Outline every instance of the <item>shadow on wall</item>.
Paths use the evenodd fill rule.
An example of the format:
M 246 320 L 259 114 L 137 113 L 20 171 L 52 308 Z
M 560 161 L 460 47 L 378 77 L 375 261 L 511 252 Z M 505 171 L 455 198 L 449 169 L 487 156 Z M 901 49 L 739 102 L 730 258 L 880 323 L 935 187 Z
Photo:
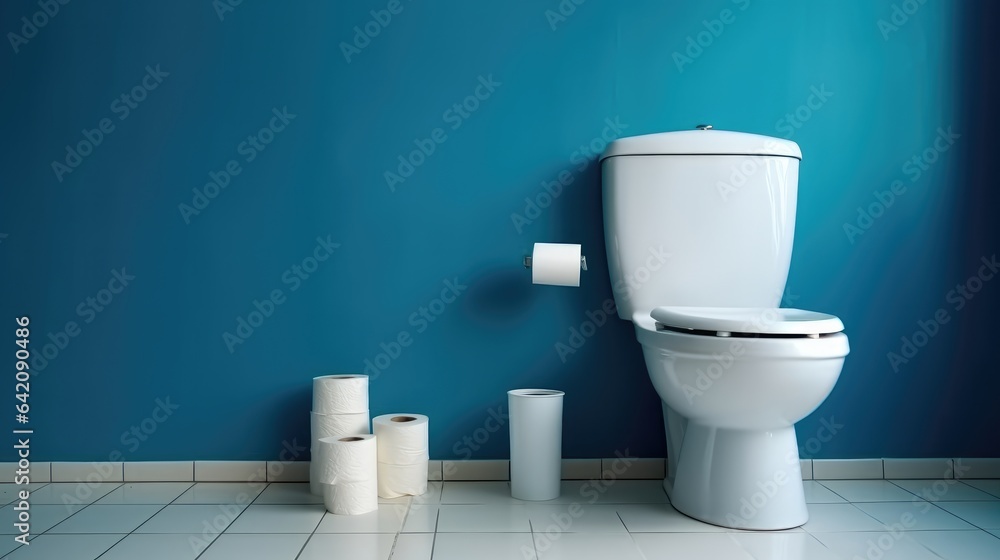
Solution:
M 962 153 L 955 188 L 958 192 L 954 223 L 957 237 L 955 261 L 962 278 L 976 271 L 985 258 L 988 262 L 1000 253 L 1000 223 L 997 219 L 1000 203 L 997 187 L 997 159 L 996 124 L 1000 118 L 996 100 L 1000 98 L 1000 39 L 995 30 L 1000 17 L 1000 4 L 987 0 L 979 0 L 957 4 L 960 14 L 955 35 L 964 39 L 961 57 L 961 103 L 959 121 L 967 148 Z M 1000 379 L 997 375 L 996 355 L 982 350 L 996 345 L 996 330 L 983 327 L 996 321 L 995 315 L 1000 307 L 1000 289 L 984 286 L 962 310 L 954 313 L 956 336 L 947 375 L 939 396 L 941 405 L 934 413 L 941 420 L 959 417 L 972 429 L 948 434 L 955 449 L 969 453 L 970 449 L 978 450 L 977 456 L 1000 457 L 1000 440 L 994 436 L 986 437 L 977 427 L 995 424 L 993 412 L 1000 389 Z M 978 387 L 977 391 L 967 391 L 970 386 Z
M 502 330 L 519 323 L 529 311 L 538 293 L 531 288 L 530 271 L 525 270 L 523 266 L 516 264 L 497 266 L 485 269 L 478 275 L 470 278 L 468 292 L 464 297 L 467 318 L 484 326 Z

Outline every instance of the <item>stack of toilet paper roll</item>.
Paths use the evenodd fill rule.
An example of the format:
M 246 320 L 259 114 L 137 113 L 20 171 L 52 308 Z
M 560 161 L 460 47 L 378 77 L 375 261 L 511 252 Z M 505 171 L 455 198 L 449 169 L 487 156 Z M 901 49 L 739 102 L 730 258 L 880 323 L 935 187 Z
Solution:
M 428 451 L 428 416 L 416 414 L 386 414 L 373 419 L 373 431 L 376 437 L 377 459 L 378 496 L 385 498 L 393 498 L 408 495 L 421 495 L 427 491 Z
M 313 378 L 313 409 L 311 413 L 311 446 L 312 460 L 310 466 L 310 490 L 315 495 L 323 495 L 321 470 L 323 466 L 329 466 L 331 459 L 324 456 L 325 448 L 319 445 L 320 440 L 327 438 L 337 438 L 370 434 L 368 394 L 368 375 L 330 375 Z M 370 472 L 373 479 L 375 475 L 374 466 Z M 371 445 L 375 449 L 374 440 Z
M 356 515 L 378 510 L 378 482 L 376 476 L 377 449 L 376 436 L 368 434 L 359 435 L 321 438 L 317 443 L 318 452 L 321 458 L 317 474 L 326 508 L 332 514 Z

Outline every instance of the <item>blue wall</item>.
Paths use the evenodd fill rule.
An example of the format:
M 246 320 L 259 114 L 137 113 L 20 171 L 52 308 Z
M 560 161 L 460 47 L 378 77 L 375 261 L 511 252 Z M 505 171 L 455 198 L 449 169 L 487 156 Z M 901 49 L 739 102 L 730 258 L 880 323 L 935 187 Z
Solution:
M 598 2 L 505 2 L 245 2 L 223 12 L 221 2 L 71 2 L 33 31 L 24 21 L 40 9 L 33 1 L 5 2 L 0 10 L 9 44 L 0 49 L 3 70 L 0 231 L 4 347 L 12 354 L 15 316 L 30 315 L 33 362 L 30 423 L 36 460 L 133 460 L 278 458 L 283 441 L 307 441 L 311 376 L 373 369 L 371 415 L 407 410 L 432 416 L 432 457 L 487 459 L 507 456 L 507 431 L 487 432 L 511 388 L 541 386 L 566 390 L 565 457 L 598 457 L 626 449 L 635 456 L 663 456 L 661 413 L 630 324 L 614 318 L 563 361 L 555 348 L 611 296 L 603 244 L 599 173 L 592 154 L 610 137 L 691 128 L 696 124 L 793 138 L 803 149 L 795 250 L 786 304 L 837 313 L 846 324 L 853 349 L 833 395 L 798 427 L 804 457 L 999 456 L 995 342 L 998 287 L 989 282 L 960 309 L 950 292 L 997 250 L 988 132 L 982 118 L 992 86 L 974 81 L 991 70 L 979 6 L 930 1 L 908 16 L 887 0 L 826 3 L 749 0 Z M 532 286 L 519 261 L 535 241 L 582 243 L 592 265 L 580 289 Z M 906 364 L 890 358 L 940 308 L 948 319 Z M 940 127 L 962 135 L 925 170 L 906 162 L 933 146 Z M 542 184 L 561 178 L 566 185 L 546 209 L 526 208 L 525 198 L 547 204 Z M 874 191 L 890 191 L 898 190 L 883 213 Z M 841 425 L 833 438 L 817 438 L 824 423 Z M 858 217 L 859 206 L 879 217 Z

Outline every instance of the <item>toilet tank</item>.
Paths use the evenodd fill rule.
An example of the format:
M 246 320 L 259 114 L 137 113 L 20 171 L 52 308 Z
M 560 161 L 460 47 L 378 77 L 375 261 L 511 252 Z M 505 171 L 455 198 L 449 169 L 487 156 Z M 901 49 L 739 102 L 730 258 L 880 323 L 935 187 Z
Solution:
M 789 269 L 794 234 L 798 172 L 801 151 L 796 143 L 766 136 L 718 130 L 692 130 L 622 138 L 611 143 L 601 158 L 605 238 L 611 280 L 619 317 L 630 321 L 635 312 L 646 314 L 658 306 L 777 307 L 781 300 Z

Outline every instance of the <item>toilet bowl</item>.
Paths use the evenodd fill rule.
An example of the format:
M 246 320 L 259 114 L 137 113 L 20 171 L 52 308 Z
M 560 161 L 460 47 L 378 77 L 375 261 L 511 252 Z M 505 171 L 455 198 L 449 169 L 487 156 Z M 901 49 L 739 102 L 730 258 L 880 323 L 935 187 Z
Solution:
M 812 412 L 827 397 L 839 377 L 849 346 L 840 321 L 832 316 L 791 309 L 676 309 L 686 310 L 665 324 L 639 312 L 633 320 L 652 384 L 663 402 L 670 467 L 663 485 L 676 509 L 695 519 L 727 527 L 770 530 L 797 527 L 807 520 L 794 424 Z M 742 319 L 743 326 L 711 321 L 717 311 Z M 757 318 L 780 317 L 754 326 Z M 795 313 L 799 320 L 784 319 Z
M 842 322 L 833 315 L 780 307 L 790 264 L 795 224 L 800 148 L 790 140 L 705 128 L 701 130 L 652 134 L 615 140 L 601 157 L 606 242 L 611 280 L 619 317 L 633 322 L 653 387 L 662 400 L 668 465 L 664 486 L 675 509 L 693 518 L 724 527 L 766 530 L 788 529 L 805 523 L 807 518 L 794 425 L 821 405 L 837 383 L 849 346 Z M 651 250 L 668 256 L 657 271 L 644 266 Z

